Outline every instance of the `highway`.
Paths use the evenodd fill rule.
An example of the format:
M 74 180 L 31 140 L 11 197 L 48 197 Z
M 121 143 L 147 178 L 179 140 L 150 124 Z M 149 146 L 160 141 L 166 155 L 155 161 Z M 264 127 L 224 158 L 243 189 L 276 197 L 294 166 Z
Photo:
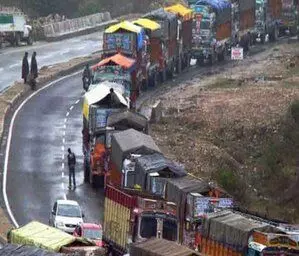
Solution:
M 71 60 L 72 58 L 86 56 L 94 52 L 98 51 L 102 48 L 102 44 L 103 32 L 97 32 L 92 34 L 81 36 L 56 42 L 46 43 L 48 42 L 36 42 L 31 46 L 21 46 L 16 48 L 12 48 L 12 47 L 0 49 L 0 92 L 15 82 L 13 81 L 21 80 L 21 71 L 22 59 L 26 50 L 29 54 L 29 59 L 28 57 L 29 65 L 33 51 L 37 51 L 37 57 L 38 67 L 47 66 L 57 63 L 65 62 Z
M 83 179 L 83 169 L 82 138 L 81 134 L 82 128 L 81 101 L 83 93 L 80 74 L 62 80 L 43 90 L 38 93 L 25 103 L 23 107 L 17 112 L 12 129 L 10 149 L 8 157 L 7 174 L 7 196 L 9 200 L 10 208 L 18 225 L 23 225 L 32 220 L 37 220 L 47 224 L 49 218 L 52 205 L 56 199 L 68 199 L 77 200 L 80 204 L 85 214 L 85 221 L 98 223 L 102 220 L 103 214 L 103 192 L 93 190 L 88 184 L 84 184 Z M 76 176 L 77 184 L 76 190 L 68 191 L 68 172 L 66 158 L 68 146 L 72 149 L 77 156 Z

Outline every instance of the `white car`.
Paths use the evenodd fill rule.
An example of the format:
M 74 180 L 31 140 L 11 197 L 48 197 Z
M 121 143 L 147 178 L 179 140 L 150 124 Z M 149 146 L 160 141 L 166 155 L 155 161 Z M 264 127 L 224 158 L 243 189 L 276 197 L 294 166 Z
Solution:
M 57 200 L 54 204 L 50 217 L 49 222 L 50 225 L 71 234 L 74 232 L 76 226 L 79 224 L 83 223 L 83 219 L 84 215 L 79 205 L 76 201 L 68 200 Z

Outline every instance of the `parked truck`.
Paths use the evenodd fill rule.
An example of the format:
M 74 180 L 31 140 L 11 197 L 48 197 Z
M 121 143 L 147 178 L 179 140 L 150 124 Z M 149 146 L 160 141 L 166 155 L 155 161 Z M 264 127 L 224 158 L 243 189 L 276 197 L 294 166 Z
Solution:
M 164 239 L 177 242 L 179 226 L 176 216 L 176 206 L 174 203 L 165 201 L 138 190 L 117 188 L 111 185 L 107 185 L 105 193 L 104 220 L 104 226 L 103 239 L 105 243 L 109 248 L 109 253 L 113 252 L 116 255 L 122 255 L 128 252 L 131 244 L 137 242 L 146 240 L 154 237 L 160 239 Z
M 174 14 L 166 11 L 162 8 L 153 11 L 148 13 L 143 16 L 143 17 L 154 21 L 160 24 L 161 28 L 161 37 L 156 38 L 151 43 L 157 45 L 157 51 L 156 53 L 158 57 L 162 59 L 163 68 L 160 67 L 160 78 L 162 82 L 168 78 L 172 77 L 175 71 L 176 64 L 179 56 L 178 55 L 177 48 L 178 42 L 177 38 L 178 32 L 178 23 L 177 16 Z M 161 47 L 158 45 L 161 44 Z
M 5 42 L 9 42 L 11 45 L 15 46 L 19 46 L 21 41 L 22 42 L 26 42 L 28 45 L 32 45 L 33 41 L 32 34 L 32 28 L 31 26 L 27 24 L 25 14 L 19 11 L 12 11 L 0 10 L 0 48 Z
M 150 239 L 146 241 L 132 244 L 130 247 L 130 252 L 129 256 L 154 256 L 152 255 L 159 256 L 174 256 L 172 255 L 179 256 L 199 256 L 200 254 L 188 248 L 178 244 L 174 242 L 163 239 L 159 239 L 153 238 L 155 239 Z
M 164 9 L 169 12 L 176 14 L 178 19 L 178 33 L 177 37 L 178 41 L 177 46 L 177 56 L 176 69 L 177 73 L 180 73 L 183 68 L 189 67 L 191 58 L 192 38 L 192 29 L 193 17 L 193 13 L 192 9 L 190 9 L 180 4 L 176 4 L 165 8 Z
M 271 41 L 275 41 L 278 39 L 279 33 L 281 29 L 280 29 L 282 25 L 281 19 L 282 15 L 282 0 L 256 0 L 256 14 L 255 31 L 255 35 L 254 40 L 259 39 L 261 43 L 264 43 L 265 41 L 266 36 L 269 36 L 269 40 Z
M 131 91 L 132 95 L 132 98 L 137 98 L 140 92 L 142 85 L 147 83 L 147 78 L 143 72 L 144 68 L 148 65 L 148 61 L 146 49 L 146 45 L 144 41 L 144 31 L 141 27 L 137 26 L 132 23 L 128 21 L 124 21 L 113 25 L 107 28 L 104 33 L 103 42 L 103 51 L 102 58 L 109 57 L 119 53 L 135 60 L 136 62 L 136 70 L 132 73 L 133 77 L 132 82 L 133 82 Z
M 224 210 L 219 212 L 207 214 L 203 219 L 200 241 L 200 252 L 208 256 L 219 255 L 258 256 L 298 255 L 298 235 L 291 236 L 277 226 L 257 217 L 229 210 Z
M 96 246 L 95 243 L 87 239 L 75 237 L 64 232 L 60 230 L 46 225 L 36 221 L 33 221 L 22 227 L 16 229 L 12 229 L 8 234 L 8 243 L 20 245 L 34 246 L 36 247 L 45 249 L 51 252 L 70 253 L 76 253 L 83 256 L 88 256 L 92 255 L 97 256 L 102 256 L 106 255 L 106 251 L 104 248 Z
M 124 96 L 125 90 L 122 84 L 105 81 L 99 84 L 94 88 L 87 92 L 84 97 L 83 108 L 83 143 L 84 165 L 84 175 L 85 181 L 89 181 L 94 186 L 98 185 L 103 187 L 105 178 L 105 174 L 108 170 L 107 161 L 108 161 L 107 148 L 109 148 L 110 140 L 110 136 L 113 131 L 113 128 L 107 127 L 107 117 L 113 112 L 117 112 L 129 108 L 129 101 Z M 113 93 L 109 90 L 114 89 Z
M 284 34 L 287 32 L 291 35 L 297 35 L 298 23 L 298 16 L 299 18 L 298 11 L 298 0 L 281 0 L 282 4 L 281 15 L 281 21 L 280 32 Z

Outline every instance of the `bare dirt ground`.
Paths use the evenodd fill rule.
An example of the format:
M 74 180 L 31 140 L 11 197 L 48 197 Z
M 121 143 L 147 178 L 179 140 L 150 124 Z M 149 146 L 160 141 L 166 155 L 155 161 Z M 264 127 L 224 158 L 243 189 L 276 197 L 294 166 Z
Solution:
M 163 110 L 164 116 L 160 122 L 152 126 L 152 134 L 156 141 L 167 156 L 184 164 L 192 174 L 217 182 L 236 198 L 243 205 L 254 211 L 276 218 L 293 222 L 299 221 L 299 209 L 295 202 L 299 194 L 297 176 L 299 176 L 297 162 L 299 150 L 299 104 L 295 102 L 299 99 L 299 44 L 286 44 L 274 46 L 264 52 L 250 57 L 239 63 L 229 64 L 233 66 L 213 76 L 195 76 L 187 82 L 178 84 L 159 96 L 163 103 Z

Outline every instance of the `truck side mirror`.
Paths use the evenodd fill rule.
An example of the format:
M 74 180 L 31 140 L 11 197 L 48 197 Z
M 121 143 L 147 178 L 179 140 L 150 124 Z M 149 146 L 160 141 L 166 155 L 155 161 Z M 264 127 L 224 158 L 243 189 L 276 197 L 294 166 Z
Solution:
M 82 218 L 86 217 L 85 216 L 85 215 L 82 211 Z

